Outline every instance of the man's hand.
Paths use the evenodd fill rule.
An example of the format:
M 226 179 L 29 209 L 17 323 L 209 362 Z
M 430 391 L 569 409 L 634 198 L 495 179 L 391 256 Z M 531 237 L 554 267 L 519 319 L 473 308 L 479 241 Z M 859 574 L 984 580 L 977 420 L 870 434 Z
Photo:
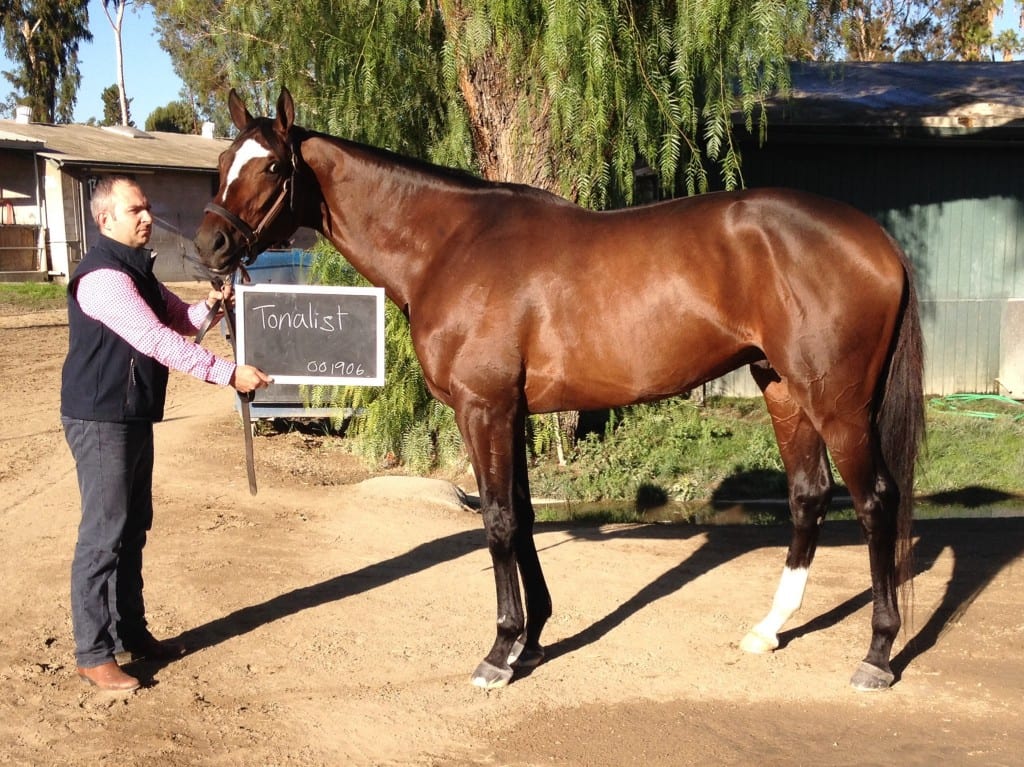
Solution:
M 267 387 L 274 380 L 257 368 L 249 365 L 237 365 L 230 381 L 231 386 L 240 393 L 245 394 L 249 393 L 258 389 Z
M 233 290 L 233 286 L 231 282 L 226 280 L 219 290 L 214 289 L 210 291 L 206 300 L 207 307 L 211 309 L 216 305 L 218 301 L 223 301 L 222 310 L 225 306 L 228 307 L 233 306 L 234 301 Z

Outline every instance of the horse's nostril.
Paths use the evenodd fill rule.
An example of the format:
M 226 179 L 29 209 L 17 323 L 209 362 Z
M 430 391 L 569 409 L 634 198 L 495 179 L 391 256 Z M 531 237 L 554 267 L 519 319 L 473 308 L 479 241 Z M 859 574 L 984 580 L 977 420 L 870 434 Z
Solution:
M 213 248 L 213 252 L 218 253 L 228 248 L 229 243 L 227 238 L 222 231 L 218 231 L 214 239 Z

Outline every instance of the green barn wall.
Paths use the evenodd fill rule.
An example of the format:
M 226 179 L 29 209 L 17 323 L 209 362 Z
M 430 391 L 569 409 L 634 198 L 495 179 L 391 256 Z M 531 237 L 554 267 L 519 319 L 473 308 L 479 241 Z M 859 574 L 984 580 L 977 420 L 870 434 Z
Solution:
M 916 268 L 926 348 L 926 393 L 999 392 L 1000 332 L 1008 300 L 1024 298 L 1024 142 L 984 143 L 958 139 L 924 141 L 889 139 L 883 141 L 834 139 L 815 134 L 776 137 L 771 132 L 764 147 L 747 147 L 742 160 L 746 187 L 783 186 L 803 189 L 845 201 L 877 218 L 903 247 Z M 718 390 L 747 394 L 756 392 L 744 371 L 722 380 Z

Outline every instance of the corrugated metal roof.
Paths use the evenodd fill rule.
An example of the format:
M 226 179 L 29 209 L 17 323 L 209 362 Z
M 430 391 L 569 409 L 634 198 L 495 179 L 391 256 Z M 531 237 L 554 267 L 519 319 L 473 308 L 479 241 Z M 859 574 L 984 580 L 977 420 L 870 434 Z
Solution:
M 216 171 L 219 154 L 230 145 L 228 140 L 163 132 L 146 132 L 131 128 L 90 126 L 74 124 L 58 125 L 31 123 L 27 124 L 0 120 L 0 148 L 25 149 L 62 163 L 101 166 L 129 166 L 168 169 Z
M 794 64 L 791 70 L 792 87 L 788 97 L 774 101 L 775 120 L 785 124 L 883 126 L 974 129 L 1024 126 L 1024 61 L 1004 62 L 855 62 Z

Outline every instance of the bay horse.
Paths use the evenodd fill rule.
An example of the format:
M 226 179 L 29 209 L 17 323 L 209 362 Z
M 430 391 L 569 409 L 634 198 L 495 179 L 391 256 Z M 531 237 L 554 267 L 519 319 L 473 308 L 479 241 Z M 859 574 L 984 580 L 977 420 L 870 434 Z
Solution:
M 507 685 L 515 671 L 542 661 L 541 632 L 553 609 L 533 538 L 534 517 L 528 481 L 525 422 L 528 414 L 621 407 L 677 395 L 745 364 L 763 393 L 787 475 L 793 534 L 771 611 L 740 642 L 748 652 L 776 650 L 779 631 L 800 605 L 834 483 L 828 456 L 847 485 L 868 546 L 873 600 L 870 648 L 850 680 L 856 689 L 886 689 L 894 682 L 889 656 L 901 623 L 897 593 L 910 576 L 909 542 L 916 454 L 923 431 L 922 344 L 918 304 L 910 263 L 879 223 L 849 206 L 805 193 L 778 189 L 715 193 L 613 211 L 593 212 L 537 188 L 489 181 L 297 126 L 292 95 L 282 88 L 274 117 L 253 117 L 234 90 L 227 101 L 238 135 L 219 158 L 220 187 L 205 212 L 194 241 L 204 266 L 224 276 L 303 226 L 317 230 L 405 313 L 429 392 L 453 409 L 476 477 L 497 592 L 497 636 L 471 679 L 484 689 Z

